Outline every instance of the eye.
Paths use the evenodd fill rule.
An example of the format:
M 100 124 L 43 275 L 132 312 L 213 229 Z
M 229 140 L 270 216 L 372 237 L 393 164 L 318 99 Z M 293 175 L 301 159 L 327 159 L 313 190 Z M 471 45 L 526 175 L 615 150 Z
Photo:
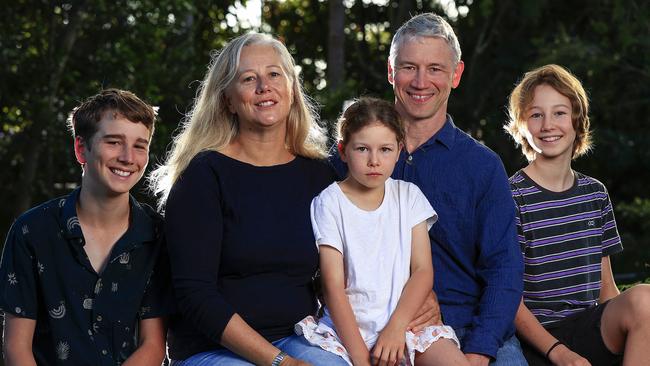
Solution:
M 279 77 L 282 75 L 279 72 L 273 71 L 271 73 L 270 71 L 270 76 L 273 78 Z
M 433 73 L 438 72 L 443 70 L 439 67 L 435 66 L 429 68 L 429 71 Z
M 390 147 L 382 147 L 381 150 L 382 152 L 387 153 L 391 152 L 394 150 Z
M 554 113 L 557 115 L 555 116 L 560 116 L 567 115 L 567 112 L 565 111 L 558 111 Z
M 135 145 L 135 148 L 139 150 L 145 151 L 149 149 L 148 148 L 146 145 Z
M 542 117 L 542 114 L 538 112 L 534 112 L 536 113 L 532 113 L 529 118 L 533 119 L 537 119 Z
M 358 146 L 360 147 L 356 147 L 355 150 L 361 152 L 369 151 L 368 150 L 368 148 L 364 146 Z
M 251 82 L 255 81 L 255 77 L 251 75 L 247 76 L 246 76 L 241 80 L 244 82 Z
M 118 145 L 122 142 L 118 140 L 106 140 L 106 144 L 114 146 Z
M 410 71 L 415 71 L 415 66 L 411 65 L 404 65 L 400 67 L 401 70 Z

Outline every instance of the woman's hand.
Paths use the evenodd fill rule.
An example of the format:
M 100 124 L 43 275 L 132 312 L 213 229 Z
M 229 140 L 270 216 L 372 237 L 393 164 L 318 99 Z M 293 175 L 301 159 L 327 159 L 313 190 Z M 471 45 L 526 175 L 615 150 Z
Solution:
M 564 345 L 562 344 L 552 350 L 549 355 L 549 359 L 554 365 L 563 366 L 591 366 L 590 362 Z
M 286 356 L 282 361 L 279 366 L 310 366 L 312 365 L 304 361 L 297 359 L 294 358 L 290 356 Z
M 372 361 L 373 365 L 386 366 L 392 366 L 397 364 L 404 358 L 405 342 L 405 329 L 399 329 L 396 327 L 392 327 L 390 322 L 381 332 L 371 354 Z

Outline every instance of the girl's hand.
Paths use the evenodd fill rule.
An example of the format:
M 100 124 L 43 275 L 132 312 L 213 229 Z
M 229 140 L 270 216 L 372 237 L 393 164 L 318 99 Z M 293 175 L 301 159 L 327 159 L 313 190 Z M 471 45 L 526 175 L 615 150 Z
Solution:
M 404 358 L 405 342 L 405 329 L 396 329 L 389 324 L 380 333 L 371 355 L 373 365 L 386 366 L 392 366 L 398 364 Z

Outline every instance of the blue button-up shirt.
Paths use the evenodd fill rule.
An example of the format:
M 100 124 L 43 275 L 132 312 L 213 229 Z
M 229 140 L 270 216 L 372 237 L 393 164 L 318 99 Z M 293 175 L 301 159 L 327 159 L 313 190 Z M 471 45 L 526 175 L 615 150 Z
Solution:
M 464 353 L 477 353 L 495 357 L 498 349 L 514 332 L 513 321 L 522 295 L 523 279 L 523 263 L 517 240 L 515 225 L 515 206 L 510 192 L 506 174 L 499 157 L 492 151 L 456 127 L 448 115 L 445 124 L 437 133 L 411 153 L 402 151 L 391 177 L 415 183 L 423 192 L 439 216 L 439 221 L 429 230 L 434 268 L 434 289 L 438 297 L 445 323 L 457 329 L 464 328 L 465 334 L 461 342 Z M 348 168 L 337 157 L 333 157 L 332 162 L 342 177 Z

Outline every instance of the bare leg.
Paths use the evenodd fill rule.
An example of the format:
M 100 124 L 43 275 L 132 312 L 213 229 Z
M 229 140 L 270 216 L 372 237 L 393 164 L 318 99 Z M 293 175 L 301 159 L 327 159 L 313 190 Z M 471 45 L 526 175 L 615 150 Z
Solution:
M 637 285 L 614 298 L 610 301 L 604 311 L 601 321 L 601 333 L 606 346 L 612 353 L 624 353 L 623 366 L 640 365 L 650 365 L 650 354 L 647 349 L 650 342 L 650 285 Z
M 423 353 L 416 352 L 415 361 L 415 365 L 420 366 L 470 366 L 464 354 L 458 348 L 455 342 L 448 339 L 442 338 L 435 342 Z

